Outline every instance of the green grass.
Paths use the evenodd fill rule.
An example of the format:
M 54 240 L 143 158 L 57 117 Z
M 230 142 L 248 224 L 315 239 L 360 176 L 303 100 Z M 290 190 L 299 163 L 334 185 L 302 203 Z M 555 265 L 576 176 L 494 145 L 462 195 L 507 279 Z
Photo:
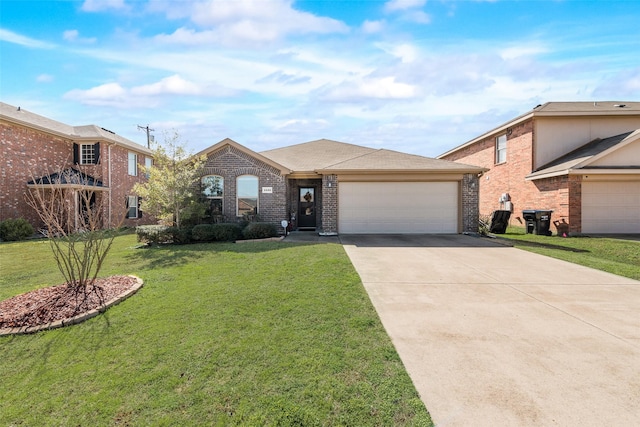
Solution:
M 0 337 L 0 425 L 49 426 L 85 425 L 98 426 L 172 425 L 341 426 L 433 425 L 342 246 L 330 244 L 312 245 L 266 242 L 235 244 L 206 244 L 145 249 L 137 249 L 134 235 L 118 237 L 101 275 L 136 274 L 146 283 L 137 294 L 99 316 L 78 325 L 31 335 Z M 0 300 L 39 287 L 61 283 L 46 241 L 0 243 Z
M 497 235 L 497 237 L 509 240 L 517 248 L 556 258 L 630 278 L 640 280 L 640 241 L 628 240 L 617 238 L 595 237 L 573 237 L 543 236 L 532 234 L 526 234 L 524 228 L 514 227 L 508 227 L 505 234 Z

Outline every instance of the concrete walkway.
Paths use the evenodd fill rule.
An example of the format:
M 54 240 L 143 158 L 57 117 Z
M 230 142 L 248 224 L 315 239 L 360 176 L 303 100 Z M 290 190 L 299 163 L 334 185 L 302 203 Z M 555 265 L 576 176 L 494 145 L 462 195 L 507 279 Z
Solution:
M 640 426 L 640 282 L 497 244 L 488 239 L 461 235 L 439 236 L 343 236 L 341 240 L 417 389 L 437 426 Z

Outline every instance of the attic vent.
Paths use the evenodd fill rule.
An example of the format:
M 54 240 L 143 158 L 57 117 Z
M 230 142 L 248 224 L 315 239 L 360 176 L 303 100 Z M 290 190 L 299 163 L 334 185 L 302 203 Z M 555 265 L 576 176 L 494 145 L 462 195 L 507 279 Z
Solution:
M 622 108 L 626 107 L 626 104 L 615 104 L 614 107 Z
M 105 131 L 115 135 L 115 132 L 114 132 L 103 127 L 100 128 Z

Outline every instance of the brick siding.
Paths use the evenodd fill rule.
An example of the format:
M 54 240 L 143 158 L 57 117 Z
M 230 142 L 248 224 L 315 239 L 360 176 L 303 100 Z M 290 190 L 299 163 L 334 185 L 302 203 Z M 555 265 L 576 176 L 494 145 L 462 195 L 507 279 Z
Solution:
M 216 151 L 209 154 L 203 170 L 203 176 L 210 175 L 216 175 L 224 177 L 223 202 L 223 213 L 225 221 L 236 222 L 242 218 L 237 217 L 236 196 L 236 178 L 243 175 L 250 175 L 257 176 L 259 181 L 258 188 L 258 214 L 261 221 L 273 223 L 279 227 L 282 220 L 290 218 L 287 212 L 287 190 L 286 181 L 279 170 L 261 161 L 234 147 L 227 145 Z M 272 187 L 272 193 L 262 193 L 262 187 Z
M 128 153 L 129 149 L 116 145 L 111 146 L 111 164 L 109 160 L 109 142 L 100 141 L 100 163 L 96 165 L 73 165 L 73 140 L 54 135 L 38 130 L 4 121 L 0 121 L 0 155 L 3 165 L 0 177 L 0 221 L 11 218 L 23 218 L 29 221 L 36 229 L 41 227 L 42 223 L 37 213 L 26 201 L 27 182 L 69 167 L 73 167 L 103 182 L 110 190 L 98 195 L 98 197 L 111 197 L 111 225 L 117 225 L 125 214 L 125 195 L 133 195 L 131 190 L 135 182 L 144 182 L 144 177 L 140 172 L 137 177 L 127 175 Z M 153 222 L 153 218 L 143 215 L 142 219 L 127 219 L 123 225 L 130 226 Z M 109 217 L 109 200 L 106 200 L 103 216 L 106 224 Z M 139 160 L 144 165 L 144 154 L 138 153 Z M 88 141 L 84 143 L 93 143 L 99 141 Z
M 490 169 L 479 178 L 479 215 L 488 216 L 494 211 L 502 208 L 499 200 L 502 194 L 506 193 L 510 195 L 513 208 L 513 212 L 510 222 L 514 225 L 523 226 L 522 210 L 533 209 L 553 209 L 552 220 L 569 223 L 570 231 L 580 232 L 580 216 L 581 202 L 579 177 L 560 176 L 532 181 L 528 181 L 524 178 L 532 172 L 533 160 L 534 120 L 528 120 L 511 128 L 507 135 L 507 144 L 506 163 L 495 164 L 495 139 L 500 133 L 491 134 L 484 139 L 442 158 L 483 167 Z

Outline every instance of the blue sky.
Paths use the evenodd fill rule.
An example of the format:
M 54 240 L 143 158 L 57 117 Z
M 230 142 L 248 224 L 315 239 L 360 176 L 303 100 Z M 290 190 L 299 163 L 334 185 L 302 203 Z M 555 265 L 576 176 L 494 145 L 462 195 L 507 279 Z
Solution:
M 547 101 L 640 101 L 640 1 L 506 1 L 402 0 L 312 1 L 256 0 L 143 1 L 115 0 L 57 1 L 2 0 L 0 4 L 0 97 L 2 101 L 72 125 L 97 124 L 144 145 L 147 136 L 136 127 L 150 125 L 159 141 L 164 131 L 177 130 L 190 151 L 197 152 L 227 137 L 257 151 L 324 138 L 433 157 Z

